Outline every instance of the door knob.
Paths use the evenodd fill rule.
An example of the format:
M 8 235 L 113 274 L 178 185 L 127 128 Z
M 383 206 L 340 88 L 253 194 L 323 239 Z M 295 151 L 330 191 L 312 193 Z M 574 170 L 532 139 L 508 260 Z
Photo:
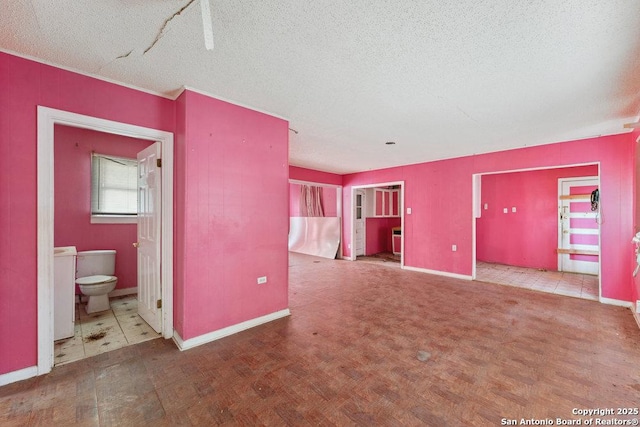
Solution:
M 133 242 L 133 247 L 138 248 L 139 246 L 139 242 L 135 242 L 134 244 Z

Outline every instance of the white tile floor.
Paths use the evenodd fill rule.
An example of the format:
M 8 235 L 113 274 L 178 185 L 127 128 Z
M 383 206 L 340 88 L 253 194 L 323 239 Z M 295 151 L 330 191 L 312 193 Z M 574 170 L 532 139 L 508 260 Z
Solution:
M 84 304 L 76 304 L 76 314 L 75 333 L 74 337 L 56 341 L 54 345 L 54 353 L 55 365 L 60 365 L 120 348 L 125 346 L 160 337 L 137 313 L 137 295 L 129 295 L 110 299 L 111 310 L 87 315 Z
M 482 262 L 478 261 L 476 265 L 476 280 L 481 281 L 507 285 L 545 292 L 592 300 L 598 300 L 599 290 L 599 280 L 597 276 L 582 274 L 542 270 Z

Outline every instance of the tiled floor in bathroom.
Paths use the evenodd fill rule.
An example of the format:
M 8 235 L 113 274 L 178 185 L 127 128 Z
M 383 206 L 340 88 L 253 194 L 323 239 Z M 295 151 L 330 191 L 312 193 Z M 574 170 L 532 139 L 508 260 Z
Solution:
M 76 314 L 75 333 L 74 337 L 56 341 L 54 345 L 54 357 L 56 366 L 96 355 L 130 345 L 160 337 L 137 313 L 137 295 L 128 295 L 110 299 L 111 310 L 87 315 L 84 304 L 76 304 Z

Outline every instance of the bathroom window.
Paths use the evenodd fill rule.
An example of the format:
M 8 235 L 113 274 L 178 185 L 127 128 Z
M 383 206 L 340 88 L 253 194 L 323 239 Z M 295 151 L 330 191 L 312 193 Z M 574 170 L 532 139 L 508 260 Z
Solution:
M 91 174 L 91 223 L 135 223 L 137 219 L 137 161 L 138 160 L 94 153 L 92 157 Z

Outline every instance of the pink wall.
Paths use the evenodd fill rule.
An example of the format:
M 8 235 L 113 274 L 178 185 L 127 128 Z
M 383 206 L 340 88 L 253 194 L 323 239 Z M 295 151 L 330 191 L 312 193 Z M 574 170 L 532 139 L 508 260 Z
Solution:
M 481 217 L 477 219 L 477 239 L 476 244 L 478 260 L 525 267 L 557 270 L 558 220 L 558 179 L 567 177 L 598 176 L 597 164 L 592 166 L 541 170 L 501 174 L 482 175 L 481 203 L 489 205 L 487 210 L 481 209 Z M 503 208 L 508 208 L 508 214 L 503 213 Z M 516 213 L 511 212 L 512 207 L 516 207 Z
M 294 180 L 305 181 L 316 183 L 320 183 L 336 185 L 342 186 L 342 175 L 314 170 L 300 167 L 293 166 L 289 166 L 289 178 Z
M 319 184 L 317 185 L 323 188 L 323 201 L 324 217 L 337 217 L 337 189 L 334 187 L 329 187 Z M 301 216 L 300 203 L 301 184 L 291 183 L 289 185 L 289 216 L 294 217 Z
M 601 191 L 601 204 L 605 218 L 602 227 L 602 293 L 604 297 L 624 301 L 632 301 L 631 270 L 634 264 L 629 246 L 634 226 L 634 170 L 635 140 L 629 133 L 465 157 L 347 175 L 343 177 L 344 190 L 343 195 L 343 254 L 350 257 L 351 221 L 351 186 L 405 180 L 405 207 L 412 207 L 412 215 L 405 215 L 404 231 L 405 245 L 405 264 L 408 266 L 470 276 L 472 272 L 472 174 L 531 168 L 560 166 L 572 164 L 600 163 Z M 457 252 L 451 252 L 451 244 L 457 244 Z
M 37 359 L 37 259 L 36 110 L 39 105 L 173 132 L 175 114 L 173 101 L 31 61 L 0 52 L 0 154 L 0 248 L 0 358 L 0 374 L 36 365 Z
M 401 225 L 401 217 L 385 218 L 375 218 L 371 217 L 366 219 L 366 240 L 365 255 L 371 255 L 383 252 L 392 252 L 392 248 L 391 231 L 392 227 L 396 227 Z
M 288 260 L 287 241 L 288 219 L 288 122 L 186 90 L 177 100 L 176 162 L 178 198 L 177 202 L 176 233 L 182 234 L 184 242 L 176 247 L 177 252 L 176 279 L 176 329 L 182 338 L 187 339 L 283 309 L 288 307 Z M 257 286 L 256 279 L 267 275 L 267 284 Z
M 77 128 L 55 125 L 54 160 L 54 197 L 55 205 L 54 246 L 76 246 L 77 250 L 116 249 L 116 275 L 118 279 L 117 289 L 137 287 L 137 253 L 132 244 L 137 240 L 137 224 L 91 224 L 91 152 L 131 158 L 135 158 L 138 152 L 150 145 L 150 141 L 142 140 Z

